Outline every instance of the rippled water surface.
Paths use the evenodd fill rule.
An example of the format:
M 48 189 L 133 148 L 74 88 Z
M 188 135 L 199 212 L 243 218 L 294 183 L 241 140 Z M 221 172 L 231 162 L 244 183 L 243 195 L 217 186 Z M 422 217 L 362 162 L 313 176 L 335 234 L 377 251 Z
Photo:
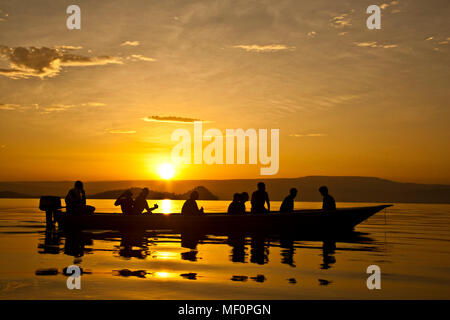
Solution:
M 450 299 L 450 205 L 414 204 L 398 204 L 384 212 L 380 212 L 356 228 L 355 233 L 339 239 L 320 241 L 316 239 L 283 239 L 243 236 L 226 237 L 210 235 L 201 236 L 159 233 L 122 234 L 110 231 L 64 234 L 57 230 L 45 232 L 45 216 L 38 208 L 38 199 L 0 199 L 0 299 L 349 299 Z M 81 290 L 68 290 L 63 269 L 77 263 L 82 269 Z M 374 264 L 381 268 L 381 290 L 368 290 L 366 283 L 368 266 Z M 170 200 L 150 201 L 149 204 L 158 203 L 160 207 L 157 212 L 179 212 L 182 202 Z M 198 201 L 209 212 L 225 212 L 228 201 Z M 110 200 L 89 201 L 101 212 L 114 212 L 118 210 Z M 295 208 L 319 208 L 321 204 L 298 202 Z M 338 203 L 339 206 L 362 206 L 371 204 Z M 274 202 L 273 207 L 279 207 L 279 203 Z

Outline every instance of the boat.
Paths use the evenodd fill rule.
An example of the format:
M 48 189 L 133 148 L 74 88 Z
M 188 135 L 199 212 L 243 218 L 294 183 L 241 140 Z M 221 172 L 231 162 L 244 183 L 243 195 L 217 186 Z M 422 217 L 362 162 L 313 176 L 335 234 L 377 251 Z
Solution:
M 115 213 L 97 213 L 82 216 L 69 214 L 60 209 L 60 204 L 49 206 L 47 200 L 47 205 L 41 201 L 40 208 L 48 213 L 53 210 L 54 219 L 60 229 L 91 230 L 153 230 L 157 231 L 168 230 L 178 232 L 227 233 L 247 231 L 252 232 L 283 233 L 287 232 L 304 233 L 336 233 L 352 231 L 359 224 L 375 214 L 392 205 L 381 205 L 361 207 L 341 208 L 331 211 L 312 209 L 299 210 L 289 213 L 272 212 L 259 214 L 249 213 L 238 215 L 232 215 L 224 213 L 207 213 L 202 215 L 186 216 L 179 213 L 164 214 L 158 213 L 135 215 L 127 215 Z

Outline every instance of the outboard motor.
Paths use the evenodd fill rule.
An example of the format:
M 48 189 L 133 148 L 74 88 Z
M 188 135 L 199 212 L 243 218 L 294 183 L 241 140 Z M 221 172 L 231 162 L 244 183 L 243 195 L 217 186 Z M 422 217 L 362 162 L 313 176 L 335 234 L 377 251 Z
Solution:
M 61 204 L 61 200 L 60 197 L 54 196 L 41 196 L 40 200 L 39 209 L 46 212 L 46 222 L 48 226 L 52 225 L 55 218 L 56 211 L 62 208 Z

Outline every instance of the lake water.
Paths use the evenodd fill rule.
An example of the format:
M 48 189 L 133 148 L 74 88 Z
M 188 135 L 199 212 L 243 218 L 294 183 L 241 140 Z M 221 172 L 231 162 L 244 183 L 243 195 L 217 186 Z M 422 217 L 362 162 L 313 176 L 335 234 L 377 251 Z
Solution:
M 396 204 L 386 212 L 380 212 L 356 228 L 352 236 L 332 242 L 301 240 L 290 242 L 275 239 L 233 238 L 210 236 L 195 240 L 178 234 L 154 234 L 125 235 L 115 232 L 88 232 L 69 236 L 58 232 L 45 232 L 45 214 L 38 209 L 38 199 L 0 199 L 0 299 L 450 299 L 450 205 L 418 204 Z M 66 284 L 67 279 L 62 269 L 74 264 L 80 266 L 84 272 L 81 278 L 81 290 L 68 290 Z M 368 265 L 378 265 L 381 270 L 381 290 L 369 290 L 365 284 L 368 276 L 366 272 Z M 165 200 L 149 201 L 150 205 L 157 202 L 160 207 L 156 212 L 179 212 L 182 201 Z M 229 201 L 198 201 L 209 212 L 225 211 Z M 111 200 L 88 201 L 100 212 L 118 211 Z M 320 208 L 320 203 L 297 202 L 296 208 Z M 338 203 L 339 207 L 372 205 L 360 203 Z M 279 207 L 279 203 L 273 202 L 273 208 Z

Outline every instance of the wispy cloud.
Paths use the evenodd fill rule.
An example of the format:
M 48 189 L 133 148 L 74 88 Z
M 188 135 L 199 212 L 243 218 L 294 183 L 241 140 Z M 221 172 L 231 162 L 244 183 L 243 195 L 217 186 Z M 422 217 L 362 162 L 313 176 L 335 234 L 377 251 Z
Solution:
M 80 105 L 84 106 L 97 107 L 106 106 L 106 104 L 99 102 L 86 102 L 88 103 L 83 103 Z
M 380 8 L 384 10 L 385 9 L 389 7 L 394 6 L 399 4 L 399 1 L 393 1 L 389 3 L 384 3 L 380 5 Z
M 107 132 L 113 134 L 134 134 L 137 132 L 134 130 L 128 130 L 112 129 L 107 129 Z
M 61 71 L 62 67 L 75 67 L 90 66 L 112 64 L 122 64 L 121 58 L 110 56 L 97 56 L 91 57 L 69 53 L 66 53 L 64 49 L 41 47 L 14 47 L 0 46 L 0 56 L 10 62 L 10 69 L 0 69 L 0 74 L 15 79 L 21 78 L 38 77 L 42 78 L 55 76 Z
M 273 52 L 287 50 L 291 50 L 295 49 L 295 47 L 291 47 L 281 44 L 260 45 L 254 45 L 256 44 L 251 45 L 237 45 L 232 47 L 242 49 L 248 52 Z
M 16 110 L 19 106 L 20 105 L 12 104 L 6 104 L 0 103 L 0 110 Z
M 67 110 L 74 107 L 74 105 L 69 105 L 59 104 L 55 104 L 57 105 L 52 105 L 43 107 L 39 107 L 39 111 L 40 111 L 43 113 L 59 112 Z
M 145 61 L 152 62 L 156 61 L 156 59 L 148 57 L 143 56 L 143 55 L 134 54 L 126 58 L 129 60 L 134 61 Z
M 123 42 L 120 46 L 139 46 L 140 44 L 140 42 L 138 41 L 127 41 Z
M 75 50 L 79 50 L 83 48 L 82 46 L 77 46 L 65 45 L 61 45 L 59 46 L 55 46 L 55 49 L 58 49 L 70 51 Z
M 313 38 L 318 34 L 314 31 L 310 31 L 312 32 L 308 32 L 307 36 L 310 38 Z
M 144 121 L 149 122 L 157 122 L 176 123 L 192 123 L 196 121 L 202 121 L 202 120 L 190 118 L 181 117 L 173 116 L 151 116 L 143 118 Z
M 352 26 L 352 20 L 351 16 L 355 10 L 353 9 L 348 13 L 344 13 L 334 17 L 331 20 L 332 25 L 336 28 L 341 28 L 348 27 Z
M 294 134 L 289 134 L 290 137 L 322 137 L 326 136 L 326 134 L 320 133 L 314 133 L 304 134 L 292 133 Z
M 386 44 L 388 45 L 379 44 L 375 41 L 373 42 L 355 42 L 355 44 L 359 47 L 363 47 L 380 48 L 386 48 L 384 49 L 395 48 L 399 46 L 396 44 Z

